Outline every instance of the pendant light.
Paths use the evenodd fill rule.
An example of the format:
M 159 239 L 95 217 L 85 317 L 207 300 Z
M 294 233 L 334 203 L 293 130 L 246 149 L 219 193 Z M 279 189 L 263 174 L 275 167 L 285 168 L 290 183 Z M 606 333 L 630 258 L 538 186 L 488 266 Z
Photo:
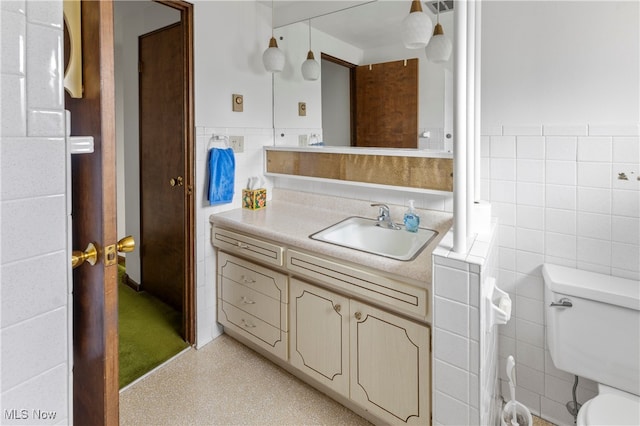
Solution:
M 271 22 L 272 32 L 268 48 L 264 52 L 262 57 L 264 66 L 265 66 L 266 70 L 272 73 L 280 72 L 283 70 L 285 62 L 285 55 L 283 51 L 278 48 L 277 42 L 273 34 L 273 17 L 274 9 L 273 0 L 272 0 L 271 5 Z
M 301 69 L 304 80 L 314 81 L 318 79 L 320 74 L 320 66 L 316 60 L 315 61 L 314 55 L 311 49 L 311 29 L 310 18 L 309 21 L 309 50 L 307 55 L 307 59 L 303 63 Z
M 442 26 L 439 22 L 440 8 L 440 1 L 438 1 L 437 23 L 434 29 L 433 35 L 430 40 L 426 48 L 426 55 L 428 60 L 435 63 L 442 63 L 448 61 L 452 52 L 452 43 L 450 39 L 444 35 Z
M 411 49 L 423 48 L 426 47 L 429 41 L 433 27 L 432 21 L 427 14 L 422 11 L 422 7 L 419 0 L 412 0 L 410 14 L 403 20 L 401 37 L 405 47 Z

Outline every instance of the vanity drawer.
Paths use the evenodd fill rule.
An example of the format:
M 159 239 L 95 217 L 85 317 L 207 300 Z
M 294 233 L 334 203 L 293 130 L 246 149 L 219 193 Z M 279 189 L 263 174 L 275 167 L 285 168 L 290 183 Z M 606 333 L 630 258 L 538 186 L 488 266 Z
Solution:
M 287 348 L 288 340 L 288 333 L 277 328 L 248 313 L 243 311 L 223 300 L 218 299 L 218 320 L 225 328 L 229 328 L 243 336 L 266 350 L 283 359 L 286 360 L 288 352 Z
M 287 331 L 287 314 L 286 316 L 287 305 L 277 300 L 232 281 L 225 277 L 221 277 L 221 281 L 220 296 L 222 300 L 284 331 Z
M 283 262 L 283 248 L 277 245 L 256 239 L 228 230 L 213 227 L 211 233 L 211 237 L 213 245 L 219 248 L 277 266 L 282 266 Z
M 287 292 L 288 279 L 286 275 L 223 252 L 218 252 L 218 275 L 229 279 L 283 303 L 288 303 L 288 290 Z
M 428 294 L 426 289 L 415 287 L 393 279 L 349 266 L 323 258 L 292 250 L 287 251 L 286 265 L 287 269 L 295 273 L 308 277 L 319 283 L 325 283 L 368 298 L 422 317 L 426 317 L 428 313 Z

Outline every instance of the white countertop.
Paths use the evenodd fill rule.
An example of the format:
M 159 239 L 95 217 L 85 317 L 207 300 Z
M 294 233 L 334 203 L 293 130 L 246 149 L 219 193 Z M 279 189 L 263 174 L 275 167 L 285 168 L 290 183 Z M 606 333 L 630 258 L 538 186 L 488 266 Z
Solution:
M 382 271 L 404 278 L 407 283 L 427 287 L 431 284 L 432 259 L 431 253 L 450 228 L 452 223 L 452 213 L 428 210 L 417 210 L 421 218 L 420 226 L 436 230 L 438 234 L 413 261 L 400 261 L 311 239 L 309 236 L 334 224 L 350 216 L 377 217 L 377 208 L 370 206 L 371 202 L 285 190 L 276 189 L 266 208 L 254 211 L 240 208 L 211 215 L 209 220 L 213 225 L 274 241 L 291 248 L 297 248 Z M 390 205 L 392 219 L 398 223 L 401 219 L 406 207 Z

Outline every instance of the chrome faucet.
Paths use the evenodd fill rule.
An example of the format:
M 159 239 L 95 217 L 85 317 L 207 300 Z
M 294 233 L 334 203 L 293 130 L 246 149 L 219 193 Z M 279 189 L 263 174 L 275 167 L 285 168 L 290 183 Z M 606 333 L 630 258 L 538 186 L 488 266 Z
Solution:
M 398 230 L 402 228 L 391 220 L 389 207 L 385 204 L 376 203 L 370 205 L 374 207 L 379 207 L 379 214 L 377 218 L 377 222 L 376 225 L 379 226 L 390 229 Z

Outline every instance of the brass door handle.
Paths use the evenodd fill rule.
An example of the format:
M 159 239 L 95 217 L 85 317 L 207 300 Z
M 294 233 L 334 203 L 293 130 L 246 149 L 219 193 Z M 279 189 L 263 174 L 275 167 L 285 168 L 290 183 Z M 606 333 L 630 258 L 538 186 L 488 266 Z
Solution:
M 112 266 L 118 264 L 118 259 L 117 252 L 127 253 L 132 252 L 135 248 L 135 242 L 132 236 L 128 236 L 121 239 L 115 244 L 110 245 L 105 248 L 105 258 L 104 262 L 105 266 Z
M 98 257 L 98 251 L 96 245 L 93 243 L 89 243 L 87 247 L 84 251 L 73 251 L 71 261 L 74 269 L 82 264 L 86 261 L 88 263 L 92 266 L 96 264 Z
M 132 252 L 135 248 L 135 243 L 134 238 L 130 235 L 119 240 L 116 247 L 118 252 L 125 253 Z
M 183 186 L 184 183 L 183 178 L 184 177 L 179 176 L 175 178 L 171 178 L 169 182 L 172 187 L 177 186 Z

